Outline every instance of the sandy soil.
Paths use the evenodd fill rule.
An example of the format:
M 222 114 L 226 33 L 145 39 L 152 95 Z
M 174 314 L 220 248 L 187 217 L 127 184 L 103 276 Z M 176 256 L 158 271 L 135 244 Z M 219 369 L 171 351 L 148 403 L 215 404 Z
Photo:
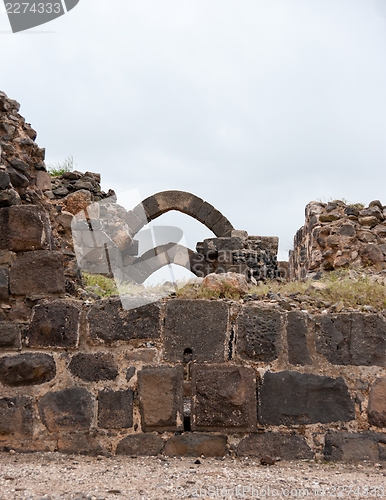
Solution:
M 55 453 L 18 454 L 11 453 L 0 453 L 0 500 L 18 499 L 41 500 L 92 500 L 129 499 L 170 500 L 180 498 L 224 498 L 229 499 L 304 498 L 311 499 L 342 498 L 353 499 L 386 498 L 386 464 L 333 464 L 312 462 L 279 462 L 271 466 L 264 466 L 252 459 L 199 459 L 200 463 L 195 463 L 196 458 L 136 457 L 85 457 Z

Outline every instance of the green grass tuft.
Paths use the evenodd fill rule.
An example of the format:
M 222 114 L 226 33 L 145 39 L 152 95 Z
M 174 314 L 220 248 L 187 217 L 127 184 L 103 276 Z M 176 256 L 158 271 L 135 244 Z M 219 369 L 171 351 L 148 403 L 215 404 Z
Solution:
M 75 166 L 74 160 L 72 156 L 68 156 L 62 163 L 50 164 L 47 165 L 47 170 L 50 175 L 54 177 L 56 177 L 60 176 L 64 173 L 73 171 Z

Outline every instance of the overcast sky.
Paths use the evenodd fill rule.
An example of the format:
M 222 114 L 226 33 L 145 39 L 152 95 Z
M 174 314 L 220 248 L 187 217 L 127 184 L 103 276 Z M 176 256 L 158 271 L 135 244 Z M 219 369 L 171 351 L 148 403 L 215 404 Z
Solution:
M 38 132 L 38 145 L 45 147 L 47 162 L 58 162 L 73 154 L 79 170 L 101 172 L 103 189 L 114 188 L 117 193 L 138 188 L 143 198 L 162 190 L 175 189 L 190 191 L 211 203 L 226 215 L 236 228 L 247 230 L 250 234 L 280 236 L 281 259 L 286 258 L 296 231 L 304 222 L 304 207 L 309 200 L 344 198 L 352 202 L 368 202 L 377 198 L 386 203 L 386 0 L 80 0 L 78 6 L 64 16 L 38 28 L 18 34 L 11 34 L 4 8 L 0 12 L 1 76 L 0 90 L 22 103 L 21 113 Z M 164 216 L 156 222 L 180 224 L 191 247 L 198 240 L 211 235 L 201 224 L 189 221 L 188 216 Z

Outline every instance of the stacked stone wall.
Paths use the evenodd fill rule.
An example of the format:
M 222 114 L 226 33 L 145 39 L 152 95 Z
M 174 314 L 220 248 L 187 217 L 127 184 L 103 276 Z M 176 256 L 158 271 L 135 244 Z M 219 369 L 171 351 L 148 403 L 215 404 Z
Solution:
M 33 306 L 29 321 L 0 321 L 0 448 L 24 451 L 53 450 L 71 453 L 149 455 L 156 454 L 222 456 L 226 454 L 287 459 L 365 460 L 378 461 L 386 460 L 386 318 L 380 314 L 351 313 L 310 315 L 300 311 L 285 311 L 270 303 L 169 299 L 128 310 L 122 309 L 119 298 L 102 299 L 93 303 L 59 298 L 39 301 Z
M 164 265 L 175 263 L 192 269 L 197 276 L 235 271 L 260 281 L 277 275 L 277 238 L 255 237 L 234 229 L 228 220 L 209 203 L 189 193 L 171 191 L 155 194 L 130 212 L 116 204 L 114 192 L 102 193 L 99 174 L 68 172 L 53 180 L 45 170 L 44 151 L 35 144 L 36 133 L 18 113 L 19 105 L 0 92 L 0 449 L 25 451 L 56 450 L 69 453 L 222 456 L 226 454 L 289 459 L 363 460 L 386 461 L 386 319 L 382 313 L 343 312 L 336 314 L 312 314 L 284 307 L 285 301 L 255 301 L 252 294 L 246 301 L 164 299 L 138 307 L 138 298 L 119 297 L 93 301 L 76 299 L 74 293 L 81 277 L 73 239 L 74 226 L 86 224 L 81 236 L 82 258 L 92 272 L 109 273 L 103 260 L 106 249 L 95 246 L 96 236 L 101 233 L 124 278 L 139 282 Z M 289 264 L 294 278 L 351 264 L 384 270 L 385 212 L 379 201 L 365 208 L 333 202 L 308 205 L 306 226 L 298 232 Z M 217 235 L 198 244 L 196 252 L 171 243 L 151 250 L 150 254 L 138 257 L 135 235 L 146 223 L 170 210 L 178 210 L 196 218 Z
M 290 252 L 289 265 L 289 277 L 293 279 L 303 279 L 314 276 L 316 273 L 330 271 L 347 267 L 362 268 L 378 271 L 386 269 L 386 208 L 379 200 L 373 200 L 367 208 L 360 204 L 347 204 L 339 200 L 327 203 L 311 202 L 306 206 L 305 214 L 306 218 L 305 224 L 296 234 L 294 238 L 294 249 Z

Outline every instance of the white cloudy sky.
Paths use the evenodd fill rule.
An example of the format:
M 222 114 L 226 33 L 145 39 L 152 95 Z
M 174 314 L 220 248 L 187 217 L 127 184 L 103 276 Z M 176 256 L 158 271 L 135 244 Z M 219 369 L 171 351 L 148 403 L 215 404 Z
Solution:
M 285 258 L 296 230 L 303 224 L 305 203 L 314 199 L 345 198 L 352 202 L 386 201 L 386 0 L 80 0 L 79 5 L 62 18 L 25 33 L 12 34 L 3 8 L 0 15 L 1 70 L 0 89 L 23 104 L 21 112 L 38 131 L 38 144 L 47 149 L 47 162 L 58 162 L 72 154 L 80 170 L 101 171 L 104 189 L 112 188 L 119 192 L 138 188 L 143 198 L 161 190 L 178 189 L 193 192 L 213 204 L 229 218 L 235 227 L 259 235 L 276 235 L 280 237 L 281 258 Z M 179 224 L 185 230 L 189 246 L 210 234 L 203 226 L 180 214 L 176 216 L 164 216 L 157 222 Z

